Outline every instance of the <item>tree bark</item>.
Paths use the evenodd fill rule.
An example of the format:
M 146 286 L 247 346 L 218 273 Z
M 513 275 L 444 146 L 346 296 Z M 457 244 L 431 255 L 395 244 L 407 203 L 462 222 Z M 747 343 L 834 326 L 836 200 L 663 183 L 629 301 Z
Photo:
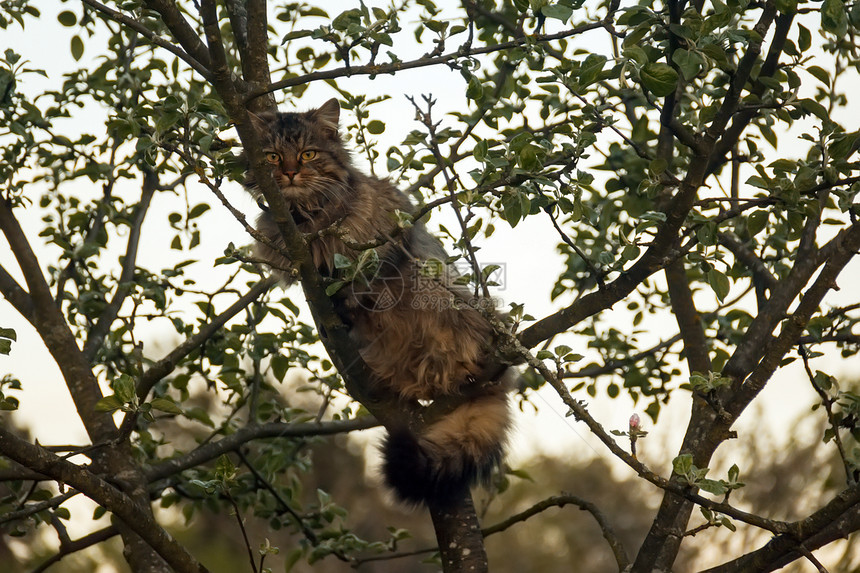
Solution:
M 458 497 L 459 501 L 444 505 L 429 504 L 428 508 L 433 522 L 439 548 L 444 573 L 485 573 L 489 571 L 487 555 L 484 546 L 482 533 L 470 491 L 467 489 Z

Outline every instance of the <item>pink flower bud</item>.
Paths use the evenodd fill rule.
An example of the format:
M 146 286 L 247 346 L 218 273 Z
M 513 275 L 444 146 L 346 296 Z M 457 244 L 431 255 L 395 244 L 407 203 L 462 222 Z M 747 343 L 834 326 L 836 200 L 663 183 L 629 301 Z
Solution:
M 629 421 L 629 425 L 630 429 L 638 429 L 640 424 L 640 418 L 638 414 L 634 413 L 630 418 Z

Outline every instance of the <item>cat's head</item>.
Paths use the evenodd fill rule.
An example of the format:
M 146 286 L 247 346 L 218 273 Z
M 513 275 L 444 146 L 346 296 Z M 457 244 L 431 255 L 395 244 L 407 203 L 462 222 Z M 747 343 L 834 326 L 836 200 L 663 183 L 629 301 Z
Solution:
M 337 99 L 330 99 L 317 109 L 304 112 L 272 112 L 251 116 L 261 136 L 263 150 L 267 161 L 271 166 L 276 183 L 286 198 L 295 203 L 309 207 L 339 200 L 348 189 L 349 156 L 338 133 L 340 107 Z M 250 189 L 256 187 L 253 177 L 249 172 L 246 184 Z

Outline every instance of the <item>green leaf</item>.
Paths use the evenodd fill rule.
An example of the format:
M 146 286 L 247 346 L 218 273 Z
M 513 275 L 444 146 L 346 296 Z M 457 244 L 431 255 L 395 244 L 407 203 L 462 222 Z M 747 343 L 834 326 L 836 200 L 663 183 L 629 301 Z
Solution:
M 849 155 L 855 150 L 855 146 L 860 135 L 860 131 L 837 137 L 834 137 L 833 143 L 829 147 L 830 154 L 833 159 L 847 159 Z
M 679 77 L 676 71 L 671 67 L 664 63 L 649 63 L 640 70 L 640 78 L 644 87 L 656 96 L 661 97 L 667 96 L 675 90 Z
M 63 11 L 58 14 L 57 19 L 62 26 L 71 27 L 77 25 L 77 18 L 76 14 L 70 11 Z
M 544 6 L 539 10 L 545 17 L 559 20 L 566 23 L 572 15 L 573 11 L 569 6 L 558 4 L 553 4 L 551 5 Z
M 335 281 L 327 286 L 325 291 L 327 296 L 331 296 L 338 292 L 346 283 L 345 281 Z
M 722 302 L 729 293 L 731 285 L 728 277 L 723 273 L 715 269 L 711 269 L 707 274 L 707 279 L 709 284 L 719 300 Z
M 315 16 L 324 18 L 328 19 L 329 17 L 328 13 L 323 9 L 318 7 L 308 6 L 303 6 L 301 9 L 301 14 L 305 16 Z
M 659 175 L 665 172 L 668 167 L 668 161 L 664 158 L 656 158 L 649 163 L 649 171 L 654 175 Z
M 284 573 L 290 573 L 297 562 L 300 560 L 304 553 L 304 550 L 300 547 L 296 547 L 287 554 L 284 561 Z
M 368 132 L 372 134 L 376 135 L 380 134 L 384 132 L 386 127 L 385 123 L 379 120 L 373 120 L 368 123 L 367 128 Z
M 473 151 L 473 155 L 476 160 L 483 163 L 486 158 L 488 151 L 488 142 L 485 140 L 480 140 L 476 145 Z
M 814 100 L 806 98 L 800 101 L 802 109 L 807 112 L 812 113 L 820 119 L 826 122 L 830 120 L 829 113 L 826 107 Z
M 189 220 L 196 218 L 200 216 L 210 209 L 210 205 L 204 203 L 200 203 L 191 208 L 188 215 Z
M 15 92 L 16 82 L 14 74 L 10 71 L 1 67 L 0 68 L 0 103 L 10 103 Z
M 519 193 L 515 193 L 504 196 L 502 200 L 503 212 L 503 216 L 512 228 L 516 226 L 522 218 L 523 215 L 522 204 L 519 198 Z
M 698 481 L 697 484 L 701 489 L 714 495 L 724 495 L 728 489 L 725 484 L 719 481 L 705 478 Z
M 677 65 L 686 80 L 691 80 L 698 75 L 704 63 L 703 57 L 697 52 L 679 49 L 673 53 L 672 58 L 673 62 Z
M 682 454 L 673 459 L 673 470 L 676 474 L 681 475 L 686 475 L 690 473 L 692 469 L 693 465 L 692 456 L 691 454 Z
M 756 210 L 749 215 L 747 219 L 747 229 L 751 236 L 755 236 L 763 230 L 767 224 L 769 215 L 766 210 Z
M 587 86 L 598 80 L 607 60 L 606 57 L 598 54 L 590 54 L 583 62 L 580 68 L 579 75 L 579 84 L 581 88 Z
M 437 33 L 443 32 L 449 27 L 449 22 L 445 21 L 433 20 L 425 20 L 424 24 L 427 28 Z
M 236 470 L 236 466 L 226 454 L 222 454 L 216 462 L 215 474 L 221 481 L 231 481 L 235 478 Z
M 838 37 L 846 36 L 847 30 L 847 26 L 848 22 L 844 0 L 824 0 L 821 10 L 821 23 L 823 28 L 827 31 L 832 33 Z
M 519 162 L 522 168 L 529 171 L 540 169 L 541 165 L 537 155 L 537 149 L 531 145 L 527 145 L 519 152 Z
M 830 86 L 830 80 L 829 73 L 825 70 L 819 66 L 814 65 L 807 68 L 807 71 L 826 86 Z
M 280 354 L 272 356 L 271 365 L 273 373 L 276 379 L 281 382 L 283 381 L 290 364 L 288 359 L 284 356 Z
M 286 34 L 281 40 L 282 45 L 292 40 L 307 37 L 312 35 L 314 31 L 308 30 L 295 30 Z
M 351 267 L 353 264 L 351 260 L 343 254 L 339 253 L 335 253 L 333 258 L 333 262 L 336 269 L 343 269 Z
M 132 402 L 136 395 L 134 381 L 130 376 L 123 374 L 113 382 L 113 388 L 116 395 L 123 403 Z
M 775 0 L 775 6 L 781 13 L 786 14 L 794 14 L 797 10 L 798 0 Z
M 472 76 L 468 83 L 466 94 L 467 97 L 472 100 L 478 100 L 482 98 L 483 92 L 483 86 L 480 80 L 476 76 Z
M 733 483 L 738 481 L 739 475 L 739 469 L 737 465 L 733 464 L 728 471 L 728 475 L 729 481 Z
M 106 396 L 97 401 L 95 408 L 96 411 L 107 412 L 111 412 L 119 409 L 122 407 L 123 403 L 115 394 L 113 395 Z
M 718 65 L 722 67 L 728 65 L 729 61 L 725 50 L 718 44 L 711 43 L 713 44 L 707 44 L 701 47 L 703 53 L 710 58 Z
M 163 397 L 152 399 L 151 404 L 152 408 L 154 409 L 173 414 L 182 414 L 182 411 L 173 400 Z
M 196 407 L 187 408 L 183 413 L 186 417 L 190 419 L 199 421 L 206 425 L 210 427 L 214 427 L 214 423 L 208 413 L 202 408 L 198 406 L 194 406 Z
M 71 54 L 76 61 L 80 60 L 83 54 L 84 50 L 84 44 L 81 38 L 77 35 L 72 37 L 70 44 L 70 48 Z
M 798 25 L 798 46 L 801 52 L 806 52 L 811 46 L 811 32 L 806 28 L 802 25 Z

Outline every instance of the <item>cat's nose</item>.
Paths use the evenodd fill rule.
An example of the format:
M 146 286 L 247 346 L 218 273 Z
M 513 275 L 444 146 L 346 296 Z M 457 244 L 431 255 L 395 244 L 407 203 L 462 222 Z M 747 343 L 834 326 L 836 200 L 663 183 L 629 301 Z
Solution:
M 293 181 L 297 173 L 297 171 L 285 171 L 282 173 L 287 176 L 291 183 Z

